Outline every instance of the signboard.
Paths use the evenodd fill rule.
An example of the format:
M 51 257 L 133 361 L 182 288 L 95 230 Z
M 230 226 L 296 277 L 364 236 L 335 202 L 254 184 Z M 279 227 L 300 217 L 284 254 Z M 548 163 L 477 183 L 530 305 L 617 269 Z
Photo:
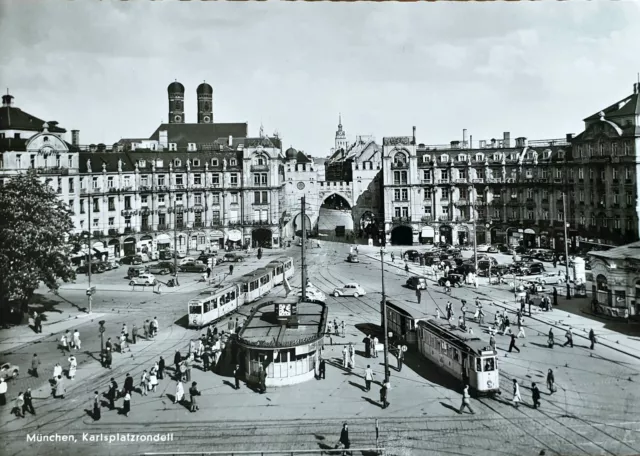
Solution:
M 228 237 L 229 241 L 236 242 L 240 241 L 242 238 L 242 234 L 240 230 L 236 230 L 234 229 L 228 231 Z

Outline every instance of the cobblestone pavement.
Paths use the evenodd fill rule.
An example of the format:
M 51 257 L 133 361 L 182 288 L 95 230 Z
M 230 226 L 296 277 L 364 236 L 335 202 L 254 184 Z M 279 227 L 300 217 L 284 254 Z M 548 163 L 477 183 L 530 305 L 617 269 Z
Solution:
M 78 443 L 34 443 L 28 447 L 33 454 L 92 454 L 103 455 L 137 454 L 145 451 L 268 450 L 332 448 L 338 440 L 342 421 L 349 421 L 352 446 L 375 446 L 375 420 L 379 420 L 380 442 L 392 455 L 538 455 L 542 449 L 548 455 L 630 455 L 640 453 L 637 380 L 640 369 L 639 360 L 601 344 L 592 353 L 584 339 L 576 340 L 576 347 L 546 348 L 549 315 L 536 316 L 526 321 L 527 338 L 518 340 L 522 353 L 506 353 L 507 336 L 498 336 L 503 393 L 496 399 L 471 399 L 475 415 L 456 413 L 460 403 L 459 385 L 415 353 L 408 352 L 404 370 L 396 372 L 396 359 L 390 355 L 391 375 L 390 407 L 384 410 L 379 407 L 377 387 L 368 393 L 363 390 L 363 369 L 369 362 L 379 380 L 383 375 L 382 359 L 357 358 L 357 368 L 347 372 L 340 367 L 340 353 L 344 343 L 353 342 L 362 350 L 362 324 L 379 324 L 380 295 L 380 262 L 366 257 L 360 245 L 362 264 L 346 264 L 347 245 L 324 243 L 323 248 L 311 250 L 308 260 L 310 281 L 328 294 L 340 282 L 357 281 L 369 292 L 361 298 L 328 298 L 330 320 L 346 321 L 347 336 L 334 338 L 324 354 L 329 360 L 326 380 L 271 390 L 262 396 L 243 386 L 239 391 L 232 389 L 227 378 L 196 370 L 193 376 L 202 391 L 199 413 L 189 413 L 184 406 L 172 404 L 175 381 L 161 380 L 158 391 L 145 396 L 135 393 L 129 418 L 103 408 L 102 419 L 95 423 L 89 414 L 93 390 L 104 392 L 112 375 L 121 384 L 127 371 L 136 379 L 162 354 L 169 361 L 176 349 L 182 350 L 197 333 L 174 323 L 185 315 L 186 302 L 193 293 L 176 294 L 140 304 L 140 309 L 108 312 L 108 334 L 114 333 L 124 321 L 131 322 L 159 315 L 162 330 L 156 341 L 140 341 L 129 353 L 114 356 L 113 370 L 103 370 L 91 355 L 100 345 L 95 336 L 72 384 L 65 399 L 50 399 L 46 386 L 39 387 L 35 404 L 38 415 L 21 419 L 10 416 L 8 407 L 3 408 L 0 435 L 6 444 L 4 454 L 15 455 L 25 450 L 27 434 L 73 434 Z M 473 302 L 477 293 L 486 300 L 487 321 L 493 320 L 493 312 L 506 305 L 490 306 L 488 296 L 497 302 L 508 301 L 509 292 L 482 287 L 454 289 L 452 297 L 437 287 L 431 286 L 422 302 L 430 314 L 450 300 L 459 314 L 460 298 Z M 173 442 L 147 443 L 82 443 L 83 433 L 111 435 L 117 431 L 139 435 L 173 433 Z M 415 292 L 402 286 L 407 276 L 399 262 L 398 267 L 386 266 L 386 291 L 391 298 L 415 299 Z M 517 410 L 509 403 L 511 378 L 519 379 L 524 402 Z M 48 370 L 59 356 L 54 339 L 41 342 Z M 530 409 L 530 382 L 538 381 L 543 394 L 541 409 Z M 554 368 L 558 391 L 549 396 L 544 379 L 548 368 Z M 10 355 L 25 365 L 31 350 L 25 349 Z M 576 315 L 569 317 L 576 328 L 589 323 Z M 635 342 L 620 334 L 620 343 L 632 348 Z M 481 328 L 472 323 L 474 333 L 488 339 Z M 81 300 L 83 296 L 68 295 L 69 300 Z M 291 285 L 301 282 L 297 273 Z M 561 339 L 564 332 L 556 332 L 557 340 Z M 10 398 L 16 393 L 10 385 Z

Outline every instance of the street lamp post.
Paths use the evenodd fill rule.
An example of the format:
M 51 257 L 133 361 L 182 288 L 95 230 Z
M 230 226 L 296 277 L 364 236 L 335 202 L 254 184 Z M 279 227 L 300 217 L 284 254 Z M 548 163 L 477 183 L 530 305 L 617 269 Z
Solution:
M 389 373 L 388 346 L 389 342 L 388 337 L 388 324 L 387 320 L 386 299 L 384 276 L 384 247 L 381 246 L 380 250 L 381 266 L 382 292 L 382 301 L 381 301 L 384 337 L 384 356 L 385 378 L 385 383 L 389 383 Z
M 566 195 L 563 191 L 563 209 L 564 217 L 563 215 L 564 233 L 565 255 L 565 268 L 566 290 L 566 299 L 569 300 L 571 299 L 570 285 L 569 276 L 569 267 L 568 244 L 568 229 L 566 205 Z
M 174 205 L 173 212 L 174 238 L 174 267 L 175 285 L 179 287 L 178 270 L 177 260 L 178 258 L 177 233 L 177 221 L 178 207 Z
M 473 225 L 473 237 L 474 259 L 474 275 L 478 275 L 478 267 L 477 244 L 476 220 L 476 205 L 475 198 L 477 198 L 477 192 L 474 186 L 473 189 L 474 195 L 473 204 L 471 208 L 472 213 L 471 213 Z
M 92 293 L 91 289 L 92 269 L 92 256 L 91 233 L 91 215 L 92 201 L 91 194 L 89 191 L 87 201 L 88 208 L 87 212 L 88 216 L 88 226 L 87 224 L 88 232 L 88 272 L 88 291 L 87 289 L 88 302 L 89 314 L 93 313 L 92 312 Z

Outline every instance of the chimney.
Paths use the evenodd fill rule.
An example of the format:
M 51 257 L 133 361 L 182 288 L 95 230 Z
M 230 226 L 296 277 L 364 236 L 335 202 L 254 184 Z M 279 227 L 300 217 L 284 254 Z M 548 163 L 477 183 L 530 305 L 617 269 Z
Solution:
M 80 145 L 79 140 L 79 130 L 73 130 L 71 131 L 72 145 L 77 146 L 79 146 Z
M 462 146 L 463 148 L 467 148 L 467 129 L 463 129 L 463 133 Z
M 473 137 L 474 136 L 470 135 L 469 140 L 469 148 L 472 149 L 473 147 Z
M 228 142 L 229 147 L 232 147 L 233 143 L 233 136 L 231 135 L 229 135 Z
M 412 144 L 415 145 L 416 143 L 416 126 L 414 126 L 412 127 L 413 133 L 413 139 Z
M 572 133 L 568 133 L 567 135 L 566 133 L 566 140 L 569 144 L 571 142 L 573 138 L 573 134 Z
M 14 97 L 12 96 L 7 92 L 7 94 L 2 96 L 2 107 L 12 107 L 13 105 L 13 101 Z
M 636 94 L 640 93 L 640 82 L 636 83 L 634 83 L 634 86 L 633 93 Z
M 503 144 L 505 148 L 509 148 L 511 147 L 510 136 L 510 132 L 504 132 L 503 135 Z
M 516 138 L 516 147 L 527 147 L 527 138 L 525 137 L 520 137 Z
M 459 149 L 460 147 L 460 141 L 450 141 L 451 149 Z
M 168 131 L 166 130 L 161 130 L 159 133 L 159 145 L 163 148 L 168 148 Z
M 497 139 L 493 138 L 491 140 L 491 147 L 494 148 L 496 147 L 496 140 Z

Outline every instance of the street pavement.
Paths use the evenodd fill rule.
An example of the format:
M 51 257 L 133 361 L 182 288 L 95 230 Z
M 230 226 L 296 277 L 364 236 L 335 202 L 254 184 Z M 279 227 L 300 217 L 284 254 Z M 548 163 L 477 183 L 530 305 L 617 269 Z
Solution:
M 100 346 L 96 322 L 78 319 L 84 347 L 75 381 L 68 380 L 65 399 L 51 399 L 46 382 L 56 361 L 68 364 L 56 344 L 64 327 L 57 332 L 46 330 L 40 339 L 3 352 L 3 359 L 21 366 L 21 379 L 9 385 L 9 399 L 28 386 L 34 389 L 36 415 L 23 419 L 12 417 L 4 406 L 0 431 L 7 456 L 29 449 L 32 454 L 79 454 L 114 455 L 164 451 L 329 449 L 337 442 L 343 421 L 349 422 L 352 447 L 375 446 L 375 420 L 379 420 L 380 444 L 392 455 L 454 454 L 459 455 L 538 455 L 543 449 L 547 455 L 628 455 L 640 453 L 638 409 L 640 361 L 635 357 L 638 342 L 633 337 L 611 332 L 585 316 L 569 314 L 559 309 L 525 319 L 526 338 L 517 340 L 522 353 L 507 353 L 508 336 L 496 336 L 500 357 L 502 395 L 495 399 L 471 399 L 475 415 L 456 413 L 461 401 L 460 386 L 416 353 L 408 352 L 402 372 L 396 371 L 397 360 L 390 354 L 391 375 L 390 408 L 380 409 L 377 386 L 364 392 L 364 368 L 370 363 L 378 382 L 384 375 L 383 358 L 367 359 L 362 356 L 364 334 L 359 328 L 380 324 L 381 270 L 378 249 L 359 245 L 361 264 L 346 263 L 349 245 L 323 242 L 321 249 L 308 249 L 308 275 L 312 283 L 326 293 L 330 320 L 345 321 L 346 337 L 326 337 L 327 379 L 256 393 L 244 385 L 237 391 L 231 387 L 232 379 L 194 369 L 193 377 L 202 392 L 199 413 L 190 413 L 183 405 L 173 405 L 174 380 L 161 380 L 158 391 L 145 396 L 135 393 L 129 418 L 103 408 L 102 419 L 95 423 L 89 415 L 94 390 L 105 392 L 113 375 L 121 387 L 126 373 L 132 373 L 137 387 L 142 370 L 150 368 L 161 355 L 171 364 L 175 350 L 185 351 L 189 341 L 200 333 L 182 327 L 187 301 L 206 285 L 197 283 L 197 275 L 183 276 L 194 287 L 166 294 L 111 291 L 106 286 L 95 296 L 93 311 L 107 321 L 105 336 L 116 337 L 124 321 L 130 327 L 158 315 L 161 333 L 154 341 L 140 341 L 124 354 L 114 354 L 113 370 L 102 369 L 96 359 Z M 458 317 L 461 299 L 467 299 L 471 311 L 476 297 L 483 299 L 487 322 L 493 321 L 493 312 L 515 309 L 513 294 L 505 287 L 462 287 L 449 294 L 432 282 L 420 305 L 432 316 L 450 300 Z M 404 262 L 386 262 L 385 286 L 388 299 L 416 300 L 415 292 L 402 286 L 408 277 L 422 269 L 411 265 L 409 275 L 404 271 Z M 82 443 L 83 433 L 112 435 L 117 432 L 137 435 L 173 433 L 173 441 L 160 443 Z M 575 337 L 575 347 L 546 348 L 546 335 L 553 324 L 557 342 L 562 342 L 567 323 L 578 333 L 592 326 L 601 341 L 592 352 L 586 339 Z M 296 274 L 290 284 L 300 286 L 299 249 L 265 251 L 265 258 L 237 266 L 234 276 L 257 267 L 287 252 L 296 258 Z M 360 283 L 368 293 L 358 298 L 335 298 L 330 295 L 336 285 L 354 281 Z M 27 447 L 26 434 L 73 435 L 78 443 L 32 443 Z M 341 368 L 341 349 L 352 341 L 359 351 L 353 372 Z M 81 308 L 87 303 L 83 290 L 61 290 L 59 298 Z M 41 380 L 26 377 L 33 351 L 42 358 Z M 524 402 L 517 410 L 510 404 L 512 378 L 519 381 Z M 542 393 L 542 408 L 531 409 L 530 382 L 537 381 Z M 554 369 L 558 391 L 549 396 L 545 380 L 547 369 Z M 488 340 L 486 329 L 469 322 L 475 334 Z M 99 278 L 107 285 L 116 281 L 116 274 Z M 271 293 L 285 294 L 281 286 Z M 239 311 L 246 316 L 250 305 Z M 227 329 L 225 320 L 218 327 Z

